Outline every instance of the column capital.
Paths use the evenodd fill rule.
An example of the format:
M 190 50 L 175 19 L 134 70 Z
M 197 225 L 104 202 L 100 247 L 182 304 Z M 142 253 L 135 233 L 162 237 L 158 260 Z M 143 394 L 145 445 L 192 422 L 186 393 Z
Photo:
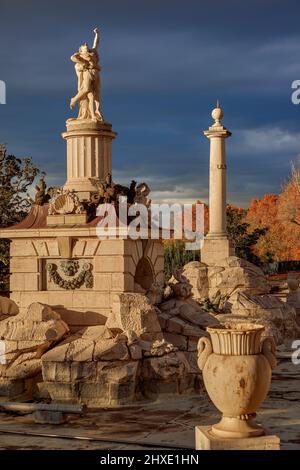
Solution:
M 213 125 L 209 127 L 209 129 L 203 132 L 206 137 L 210 139 L 211 138 L 215 137 L 224 138 L 231 136 L 231 132 L 227 130 L 225 126 L 221 123 L 221 121 L 224 115 L 224 113 L 222 109 L 219 104 L 219 100 L 217 100 L 217 103 L 216 108 L 214 108 L 211 114 L 211 115 L 214 120 L 215 121 Z
M 208 139 L 216 137 L 223 138 L 227 138 L 231 136 L 232 134 L 231 132 L 227 130 L 224 126 L 220 125 L 222 126 L 215 126 L 217 127 L 212 126 L 207 130 L 203 131 L 203 133 Z

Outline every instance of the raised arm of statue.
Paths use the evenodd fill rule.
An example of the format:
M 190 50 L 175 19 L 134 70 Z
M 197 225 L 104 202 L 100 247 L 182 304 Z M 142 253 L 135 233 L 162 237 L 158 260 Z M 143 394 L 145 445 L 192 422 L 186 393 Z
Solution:
M 98 28 L 96 28 L 92 31 L 95 33 L 95 36 L 93 44 L 93 49 L 97 49 L 100 41 L 100 38 Z
M 74 63 L 83 62 L 82 58 L 81 58 L 79 53 L 76 53 L 71 56 L 71 61 L 76 62 Z

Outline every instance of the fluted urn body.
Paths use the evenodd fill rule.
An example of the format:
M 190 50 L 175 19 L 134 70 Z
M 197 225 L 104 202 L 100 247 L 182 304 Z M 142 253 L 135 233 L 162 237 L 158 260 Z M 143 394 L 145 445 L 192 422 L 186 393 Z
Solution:
M 274 341 L 270 338 L 265 338 L 262 342 L 261 337 L 264 327 L 249 323 L 236 323 L 207 328 L 211 338 L 201 338 L 198 345 L 198 364 L 203 373 L 204 383 L 209 396 L 214 404 L 222 413 L 222 418 L 220 422 L 212 426 L 211 432 L 216 436 L 232 438 L 238 438 L 258 436 L 265 434 L 264 429 L 255 422 L 256 412 L 268 393 L 271 381 L 271 372 L 276 363 Z

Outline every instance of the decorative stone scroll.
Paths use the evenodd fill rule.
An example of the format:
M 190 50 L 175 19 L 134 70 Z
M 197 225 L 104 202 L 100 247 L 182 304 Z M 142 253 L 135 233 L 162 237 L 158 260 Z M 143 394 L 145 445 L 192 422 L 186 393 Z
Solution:
M 61 288 L 67 290 L 74 290 L 79 288 L 84 285 L 86 288 L 91 289 L 93 285 L 92 264 L 87 262 L 83 264 L 81 269 L 79 273 L 75 276 L 79 269 L 79 265 L 78 261 L 72 260 L 68 260 L 60 262 L 60 267 L 66 276 L 73 278 L 71 279 L 64 279 L 59 273 L 57 264 L 53 263 L 47 263 L 47 270 L 49 275 L 49 279 L 56 285 Z

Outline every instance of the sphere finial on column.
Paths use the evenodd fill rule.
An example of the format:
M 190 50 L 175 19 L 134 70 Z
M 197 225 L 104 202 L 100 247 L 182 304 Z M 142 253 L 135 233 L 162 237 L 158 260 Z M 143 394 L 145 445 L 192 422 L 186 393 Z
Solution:
M 215 124 L 218 125 L 222 124 L 221 123 L 221 119 L 222 119 L 224 115 L 223 111 L 220 106 L 219 101 L 217 99 L 216 108 L 214 108 L 211 114 L 212 118 L 215 120 Z

